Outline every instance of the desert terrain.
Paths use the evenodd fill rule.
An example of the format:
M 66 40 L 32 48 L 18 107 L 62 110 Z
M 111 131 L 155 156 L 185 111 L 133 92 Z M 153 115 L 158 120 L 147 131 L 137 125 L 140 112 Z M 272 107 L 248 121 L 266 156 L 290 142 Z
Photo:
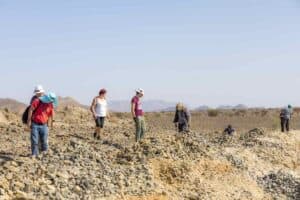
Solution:
M 113 113 L 110 119 L 106 124 L 105 133 L 99 141 L 91 137 L 95 126 L 90 113 L 85 107 L 75 106 L 62 106 L 58 108 L 54 129 L 50 130 L 49 137 L 49 151 L 47 155 L 41 156 L 36 160 L 30 158 L 30 145 L 29 132 L 24 130 L 24 126 L 21 122 L 20 113 L 2 107 L 0 114 L 0 199 L 58 199 L 149 200 L 191 200 L 210 199 L 221 200 L 244 199 L 262 200 L 283 199 L 300 199 L 300 114 L 296 109 L 291 126 L 293 130 L 288 133 L 279 133 L 279 110 L 274 109 L 270 110 L 259 109 L 193 112 L 191 132 L 183 135 L 177 134 L 172 123 L 173 113 L 146 113 L 148 132 L 142 143 L 134 144 L 134 126 L 129 113 Z M 232 124 L 236 131 L 233 137 L 221 134 L 227 124 Z

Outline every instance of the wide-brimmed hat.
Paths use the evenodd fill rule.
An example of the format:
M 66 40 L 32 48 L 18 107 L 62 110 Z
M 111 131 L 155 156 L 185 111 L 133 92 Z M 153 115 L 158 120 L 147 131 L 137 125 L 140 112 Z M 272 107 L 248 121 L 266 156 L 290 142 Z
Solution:
M 43 96 L 39 98 L 41 102 L 46 103 L 53 103 L 53 106 L 56 107 L 58 106 L 58 99 L 55 93 L 52 92 L 48 93 L 49 94 Z
M 34 89 L 34 94 L 40 94 L 45 92 L 45 90 L 44 90 L 42 85 L 37 85 Z
M 139 88 L 140 89 L 136 89 L 136 92 L 140 94 L 144 95 L 145 93 L 143 89 Z

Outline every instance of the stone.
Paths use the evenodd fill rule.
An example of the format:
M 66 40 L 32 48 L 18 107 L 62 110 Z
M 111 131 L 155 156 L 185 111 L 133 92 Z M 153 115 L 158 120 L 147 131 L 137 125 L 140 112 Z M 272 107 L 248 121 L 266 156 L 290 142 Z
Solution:
M 79 194 L 79 192 L 80 194 L 82 190 L 80 186 L 76 185 L 73 190 L 74 192 Z
M 25 184 L 17 181 L 14 181 L 13 184 L 13 190 L 23 190 L 25 188 Z
M 13 178 L 13 173 L 7 173 L 6 176 L 7 181 L 8 180 L 12 180 Z
M 20 191 L 16 191 L 15 194 L 15 199 L 26 199 L 26 200 L 30 198 L 28 198 L 29 196 L 27 194 L 27 193 Z
M 56 192 L 56 188 L 52 185 L 47 185 L 46 187 L 48 191 L 48 193 L 52 194 Z

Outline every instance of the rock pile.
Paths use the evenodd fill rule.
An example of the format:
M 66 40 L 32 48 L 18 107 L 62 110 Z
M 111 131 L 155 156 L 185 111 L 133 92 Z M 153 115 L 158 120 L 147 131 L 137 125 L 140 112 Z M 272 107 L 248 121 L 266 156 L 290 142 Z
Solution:
M 271 193 L 274 199 L 282 199 L 280 198 L 285 197 L 288 199 L 300 199 L 300 178 L 295 178 L 293 175 L 280 171 L 278 172 L 272 172 L 269 174 L 259 179 L 260 184 L 264 187 L 267 192 Z
M 245 133 L 240 136 L 240 140 L 242 141 L 244 146 L 251 147 L 252 147 L 258 144 L 259 142 L 258 138 L 263 136 L 265 135 L 265 131 L 262 129 L 256 128 L 254 129 L 249 131 Z

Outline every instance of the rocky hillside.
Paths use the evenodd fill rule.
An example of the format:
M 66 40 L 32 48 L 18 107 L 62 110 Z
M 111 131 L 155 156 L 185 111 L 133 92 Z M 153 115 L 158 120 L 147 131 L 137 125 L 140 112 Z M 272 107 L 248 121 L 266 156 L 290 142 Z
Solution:
M 91 137 L 93 130 L 93 122 L 88 111 L 81 108 L 72 107 L 68 112 L 61 110 L 57 115 L 58 119 L 54 129 L 50 131 L 49 145 L 50 149 L 47 155 L 42 155 L 36 161 L 28 157 L 30 152 L 28 134 L 18 120 L 18 116 L 4 112 L 5 123 L 0 123 L 0 199 L 100 199 L 149 200 L 186 199 L 190 200 L 205 199 L 251 199 L 255 200 L 276 199 L 300 199 L 300 131 L 293 131 L 287 135 L 261 128 L 239 132 L 232 137 L 215 132 L 204 131 L 193 131 L 185 135 L 179 135 L 167 126 L 159 126 L 152 121 L 158 121 L 162 124 L 168 124 L 164 114 L 148 115 L 149 131 L 145 139 L 139 144 L 134 144 L 133 124 L 129 116 L 122 114 L 114 114 L 107 124 L 107 128 L 101 140 L 95 140 Z
M 1 99 L 0 97 L 0 109 L 4 109 L 8 110 L 12 112 L 18 113 L 22 113 L 26 107 L 26 104 L 20 102 L 13 99 L 8 99 L 10 98 Z
M 83 105 L 73 98 L 71 97 L 58 97 L 59 107 L 60 108 L 70 107 L 74 107 L 87 108 L 88 106 Z

